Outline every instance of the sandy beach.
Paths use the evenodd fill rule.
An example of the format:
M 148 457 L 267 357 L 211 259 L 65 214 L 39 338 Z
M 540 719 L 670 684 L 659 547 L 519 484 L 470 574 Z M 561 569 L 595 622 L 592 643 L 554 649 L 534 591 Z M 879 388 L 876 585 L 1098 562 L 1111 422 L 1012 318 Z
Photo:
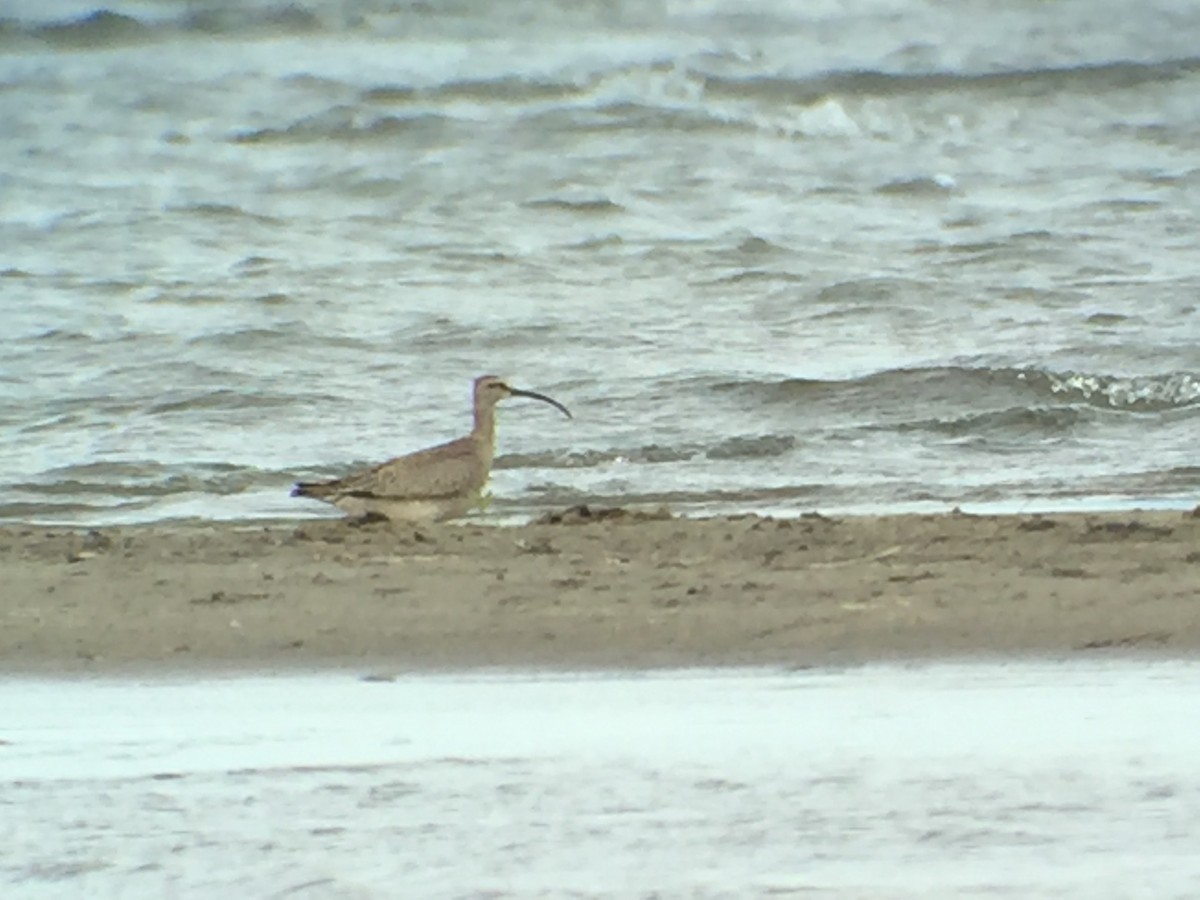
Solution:
M 981 516 L 959 514 L 840 517 L 683 519 L 659 513 L 576 508 L 525 526 L 442 525 L 419 528 L 383 523 L 355 527 L 339 520 L 256 523 L 180 523 L 79 530 L 24 525 L 1 528 L 0 666 L 9 671 L 114 671 L 149 666 L 273 669 L 338 665 L 374 672 L 486 666 L 610 667 L 770 664 L 797 665 L 979 655 L 1067 654 L 1126 651 L 1185 656 L 1200 648 L 1200 517 L 1193 511 Z

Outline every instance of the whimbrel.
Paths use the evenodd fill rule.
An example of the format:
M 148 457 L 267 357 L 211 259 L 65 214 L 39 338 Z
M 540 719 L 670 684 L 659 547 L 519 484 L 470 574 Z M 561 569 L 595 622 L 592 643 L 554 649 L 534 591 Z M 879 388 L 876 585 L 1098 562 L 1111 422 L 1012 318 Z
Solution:
M 571 418 L 569 410 L 559 402 L 543 394 L 512 388 L 497 376 L 485 375 L 474 380 L 474 428 L 465 437 L 399 457 L 340 479 L 316 483 L 297 483 L 291 496 L 309 497 L 333 504 L 353 517 L 385 517 L 393 520 L 416 521 L 438 521 L 462 516 L 479 503 L 491 469 L 495 445 L 495 407 L 498 402 L 509 397 L 527 397 L 550 404 Z

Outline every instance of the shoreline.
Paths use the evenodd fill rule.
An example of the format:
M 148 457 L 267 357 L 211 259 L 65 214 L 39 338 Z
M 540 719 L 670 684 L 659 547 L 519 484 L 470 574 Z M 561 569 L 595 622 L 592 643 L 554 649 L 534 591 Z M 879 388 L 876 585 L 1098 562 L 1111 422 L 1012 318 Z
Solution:
M 357 527 L 337 519 L 167 523 L 86 529 L 24 525 L 0 526 L 0 673 L 12 675 L 249 675 L 332 670 L 379 678 L 414 672 L 589 672 L 728 667 L 799 667 L 1087 656 L 1188 657 L 1200 654 L 1200 515 L 1194 510 L 984 515 L 952 513 L 774 519 L 750 515 L 692 519 L 647 512 L 577 508 L 521 526 L 376 524 Z
M 301 678 L 334 678 L 353 682 L 387 684 L 414 679 L 434 681 L 552 681 L 707 677 L 717 674 L 751 677 L 761 674 L 811 673 L 821 675 L 875 669 L 906 671 L 946 668 L 964 671 L 1012 666 L 1053 669 L 1057 666 L 1123 664 L 1145 665 L 1200 664 L 1200 648 L 1174 651 L 1160 647 L 1124 647 L 1062 652 L 974 652 L 845 658 L 834 656 L 801 665 L 764 660 L 750 663 L 711 662 L 704 664 L 682 663 L 597 665 L 543 664 L 503 665 L 403 665 L 393 658 L 324 658 L 306 661 L 256 660 L 160 659 L 115 662 L 98 658 L 82 664 L 48 660 L 16 666 L 0 666 L 0 678 L 11 683 L 134 683 L 151 685 L 201 681 L 214 683 Z

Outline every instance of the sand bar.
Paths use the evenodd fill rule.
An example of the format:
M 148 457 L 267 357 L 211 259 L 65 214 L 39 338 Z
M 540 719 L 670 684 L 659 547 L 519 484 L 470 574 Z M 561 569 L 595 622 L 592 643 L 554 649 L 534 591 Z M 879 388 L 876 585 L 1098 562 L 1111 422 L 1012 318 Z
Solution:
M 442 525 L 418 528 L 384 523 L 353 527 L 340 520 L 256 523 L 175 523 L 82 530 L 22 525 L 0 528 L 0 668 L 5 671 L 108 672 L 147 666 L 272 669 L 348 666 L 373 671 L 494 666 L 567 668 L 770 664 L 805 665 L 981 655 L 1143 652 L 1188 656 L 1200 649 L 1200 514 L 1182 511 L 993 516 L 959 514 L 840 517 L 687 519 L 624 511 L 584 509 L 525 526 Z

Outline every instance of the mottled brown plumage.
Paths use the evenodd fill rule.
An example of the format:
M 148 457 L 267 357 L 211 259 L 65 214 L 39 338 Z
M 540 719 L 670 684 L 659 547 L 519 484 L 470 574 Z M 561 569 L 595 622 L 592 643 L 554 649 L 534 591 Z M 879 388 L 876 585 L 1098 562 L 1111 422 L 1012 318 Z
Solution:
M 570 417 L 566 407 L 549 397 L 535 392 L 513 389 L 496 376 L 487 375 L 474 381 L 474 427 L 466 437 L 402 456 L 334 481 L 296 484 L 292 496 L 309 497 L 333 504 L 351 516 L 383 516 L 389 519 L 411 521 L 435 521 L 461 517 L 479 503 L 490 473 L 495 448 L 495 406 L 501 400 L 515 396 L 536 399 L 554 406 Z

